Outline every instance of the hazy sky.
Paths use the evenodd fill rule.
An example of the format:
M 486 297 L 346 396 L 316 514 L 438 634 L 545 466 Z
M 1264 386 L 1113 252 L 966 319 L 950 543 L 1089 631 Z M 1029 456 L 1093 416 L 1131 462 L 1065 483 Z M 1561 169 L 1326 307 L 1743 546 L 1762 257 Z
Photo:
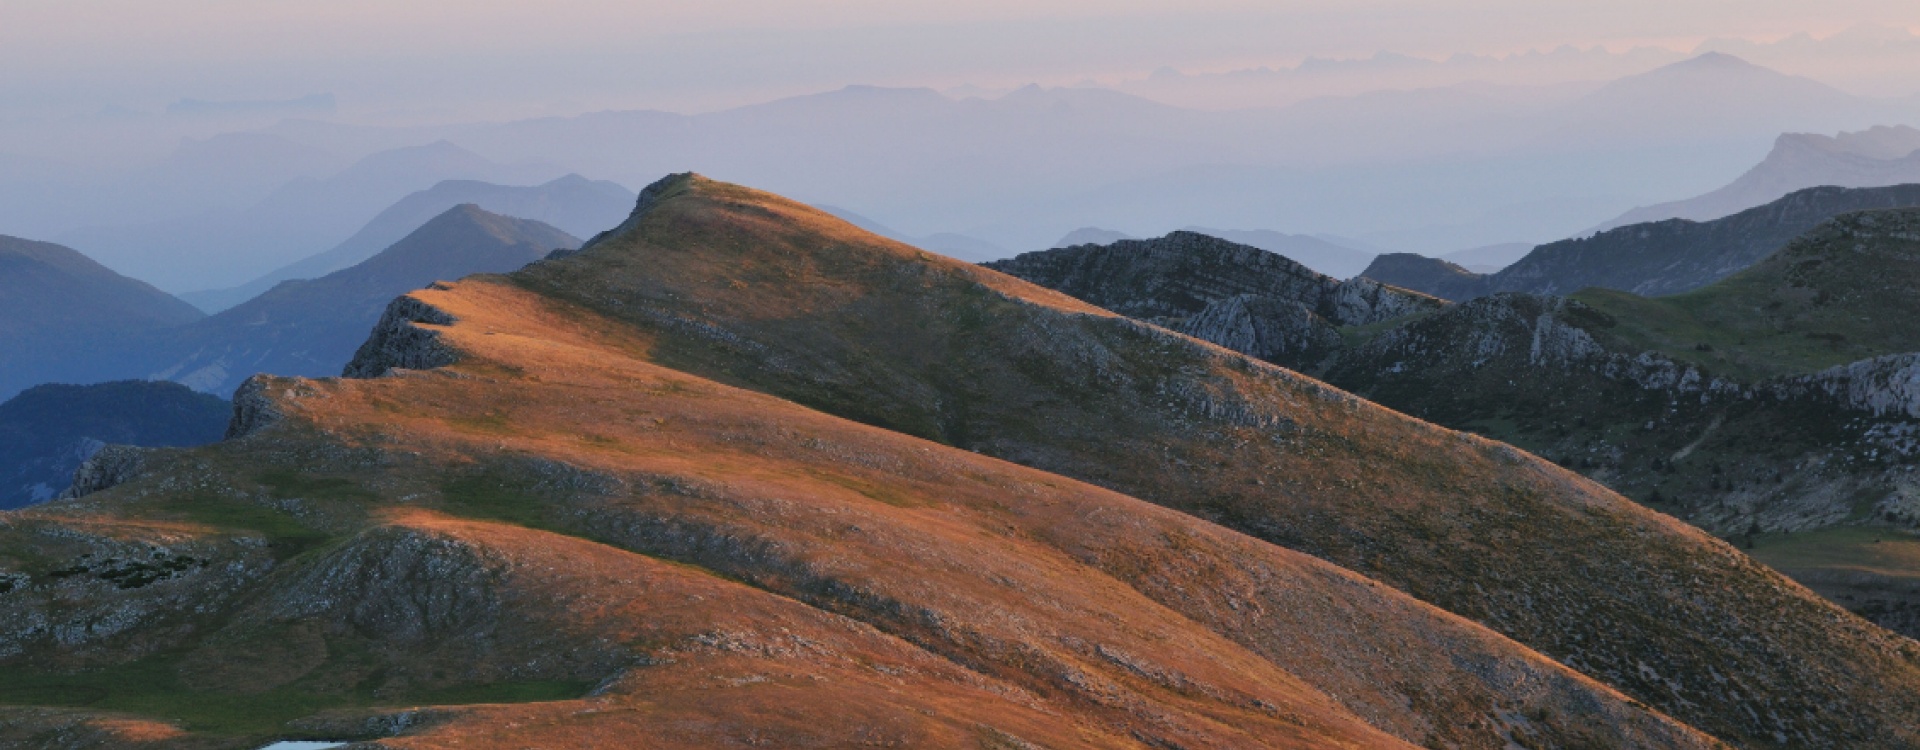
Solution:
M 964 3 L 891 0 L 749 0 L 653 1 L 357 0 L 0 0 L 0 119 L 94 111 L 109 105 L 154 111 L 177 99 L 280 99 L 331 91 L 351 116 L 421 119 L 518 116 L 630 107 L 699 110 L 850 84 L 1002 86 L 1031 81 L 1056 84 L 1139 75 L 1161 66 L 1198 70 L 1295 63 L 1306 56 L 1363 56 L 1382 50 L 1434 57 L 1457 53 L 1499 54 L 1569 44 L 1624 48 L 1648 43 L 1685 50 L 1711 36 L 1771 40 L 1802 31 L 1824 36 L 1864 22 L 1911 30 L 1920 26 L 1920 3 L 1904 0 L 1327 0 L 1144 2 L 1140 0 L 973 0 Z

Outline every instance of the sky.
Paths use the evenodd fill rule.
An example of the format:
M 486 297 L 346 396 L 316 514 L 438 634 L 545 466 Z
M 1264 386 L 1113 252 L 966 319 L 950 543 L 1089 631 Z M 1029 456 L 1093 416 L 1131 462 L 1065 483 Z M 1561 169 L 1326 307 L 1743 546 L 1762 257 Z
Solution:
M 1920 30 L 1920 4 L 1905 0 L 1320 0 L 1147 2 L 1142 0 L 975 0 L 966 3 L 889 0 L 515 1 L 495 0 L 166 0 L 0 0 L 0 121 L 69 116 L 112 108 L 154 112 L 177 100 L 270 100 L 334 93 L 344 116 L 367 121 L 442 121 L 573 114 L 604 109 L 650 108 L 693 113 L 852 84 L 1004 87 L 1129 79 L 1162 67 L 1193 71 L 1292 65 L 1307 57 L 1364 57 L 1383 50 L 1434 58 L 1460 53 L 1499 55 L 1570 44 L 1622 50 L 1647 44 L 1686 51 L 1709 39 L 1775 40 L 1795 34 L 1831 35 L 1859 24 Z

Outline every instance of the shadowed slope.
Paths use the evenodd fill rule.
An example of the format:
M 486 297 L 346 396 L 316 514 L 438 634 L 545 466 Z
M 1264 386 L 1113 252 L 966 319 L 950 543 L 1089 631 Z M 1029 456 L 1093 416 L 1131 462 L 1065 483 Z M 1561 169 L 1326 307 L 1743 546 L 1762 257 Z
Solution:
M 1657 351 L 1676 360 L 1695 362 L 1718 374 L 1747 379 L 1803 374 L 1877 356 L 1920 351 L 1920 291 L 1920 208 L 1851 212 L 1823 223 L 1747 270 L 1691 293 L 1650 299 L 1603 289 L 1584 290 L 1574 297 L 1613 316 L 1612 332 L 1632 347 Z
M 72 249 L 49 243 L 0 236 L 0 401 L 11 397 L 21 389 L 46 382 L 87 382 L 109 376 L 129 359 L 123 351 L 133 336 L 198 320 L 205 316 L 191 306 L 143 282 L 121 276 Z
M 1095 482 L 1194 513 L 1359 570 L 1514 637 L 1724 738 L 1751 745 L 1902 746 L 1920 741 L 1906 719 L 1919 709 L 1920 649 L 1829 604 L 1696 530 L 1637 506 L 1585 480 L 1509 448 L 1411 420 L 1277 368 L 1125 319 L 983 269 L 953 263 L 871 236 L 810 208 L 755 191 L 683 175 L 649 187 L 633 217 L 574 257 L 531 267 L 514 277 L 523 286 L 619 318 L 655 335 L 650 357 L 669 366 L 763 389 L 835 413 Z

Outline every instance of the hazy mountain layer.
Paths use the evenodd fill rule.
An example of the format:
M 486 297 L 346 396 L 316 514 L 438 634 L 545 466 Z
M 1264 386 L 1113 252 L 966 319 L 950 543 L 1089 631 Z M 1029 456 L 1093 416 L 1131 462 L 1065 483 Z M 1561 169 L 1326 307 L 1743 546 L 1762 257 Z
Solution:
M 540 185 L 527 187 L 499 185 L 471 180 L 449 180 L 408 196 L 381 212 L 351 237 L 331 249 L 279 269 L 239 287 L 182 294 L 181 298 L 212 314 L 258 296 L 282 281 L 317 278 L 362 262 L 401 239 L 437 215 L 461 204 L 472 204 L 492 213 L 545 223 L 577 237 L 589 236 L 619 222 L 632 205 L 634 194 L 618 184 L 570 175 Z
M 0 399 L 10 398 L 26 387 L 45 382 L 88 382 L 109 376 L 129 364 L 128 337 L 186 323 L 205 317 L 197 309 L 144 283 L 121 276 L 73 250 L 59 245 L 0 236 L 0 353 Z
M 68 488 L 76 469 L 106 443 L 153 447 L 202 445 L 220 440 L 231 414 L 231 405 L 222 399 L 198 393 L 172 382 L 124 381 L 85 386 L 44 385 L 31 388 L 0 405 L 0 509 L 10 509 L 48 500 Z
M 1765 160 L 1723 188 L 1689 199 L 1636 208 L 1600 227 L 1604 229 L 1673 218 L 1708 221 L 1772 202 L 1793 192 L 1821 185 L 1858 188 L 1920 183 L 1920 130 L 1904 126 L 1882 126 L 1832 137 L 1805 133 L 1782 134 Z
M 149 347 L 152 377 L 177 381 L 201 391 L 225 395 L 256 372 L 315 377 L 335 374 L 344 366 L 393 297 L 437 280 L 457 278 L 476 273 L 513 271 L 556 250 L 578 247 L 579 240 L 544 223 L 495 215 L 468 203 L 445 211 L 375 256 L 351 267 L 313 280 L 283 282 L 259 297 L 183 328 L 157 336 Z
M 859 87 L 697 115 L 636 111 L 424 128 L 376 128 L 289 121 L 271 132 L 333 151 L 362 152 L 447 138 L 497 161 L 543 160 L 633 185 L 687 165 L 782 190 L 810 203 L 846 206 L 918 235 L 950 230 L 1010 248 L 1043 248 L 1074 227 L 1275 227 L 1297 232 L 1352 235 L 1405 250 L 1435 253 L 1498 242 L 1571 236 L 1632 206 L 1712 189 L 1752 166 L 1781 132 L 1835 132 L 1912 119 L 1912 104 L 1863 99 L 1802 79 L 1716 56 L 1564 93 L 1524 87 L 1456 86 L 1323 98 L 1282 108 L 1223 112 L 1179 109 L 1105 90 L 1029 88 L 991 99 L 945 97 L 931 90 Z
M 566 171 L 549 166 L 516 166 L 497 163 L 444 140 L 423 145 L 410 145 L 369 155 L 335 174 L 295 179 L 247 206 L 128 224 L 116 224 L 104 216 L 93 225 L 61 234 L 62 241 L 88 249 L 104 264 L 167 289 L 181 292 L 232 287 L 335 246 L 401 198 L 450 178 L 524 184 L 552 179 Z

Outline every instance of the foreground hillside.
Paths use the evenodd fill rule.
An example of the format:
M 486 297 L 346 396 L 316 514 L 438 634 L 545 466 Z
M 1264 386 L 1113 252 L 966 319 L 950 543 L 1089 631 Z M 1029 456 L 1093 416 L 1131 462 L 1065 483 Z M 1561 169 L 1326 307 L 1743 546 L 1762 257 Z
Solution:
M 348 370 L 362 379 L 255 378 L 239 395 L 231 440 L 203 450 L 150 452 L 97 483 L 114 488 L 5 517 L 0 530 L 0 702 L 0 742 L 19 747 L 247 747 L 271 735 L 374 740 L 386 747 L 650 746 L 1221 747 L 1716 747 L 1715 741 L 1495 632 L 1324 561 L 1089 484 L 829 415 L 660 364 L 726 350 L 726 339 L 699 348 L 504 279 L 481 277 L 413 293 L 396 304 Z M 1017 283 L 871 238 L 860 247 L 821 248 L 823 264 L 892 264 L 888 275 L 914 286 L 965 283 L 988 308 L 955 308 L 963 317 L 1008 306 L 1044 320 L 1143 334 L 1189 350 L 1196 345 Z M 849 292 L 823 275 L 771 276 L 683 279 L 762 310 L 780 309 L 797 294 Z M 607 242 L 566 262 L 565 271 L 643 287 L 626 269 L 654 259 Z M 746 192 L 745 217 L 805 228 L 821 220 L 770 196 Z M 705 184 L 646 213 L 673 216 L 737 189 Z M 725 234 L 684 248 L 723 264 Z
M 762 390 L 841 415 L 1111 487 L 1336 562 L 1499 630 L 1703 729 L 1745 744 L 1903 743 L 1910 694 L 1865 685 L 1909 684 L 1915 677 L 1912 643 L 1861 622 L 1701 533 L 1529 456 L 1403 417 L 1299 376 L 1138 323 L 1095 313 L 1007 277 L 956 265 L 860 233 L 829 217 L 762 193 L 683 177 L 650 187 L 632 219 L 573 258 L 533 266 L 514 278 L 527 288 L 610 315 L 655 336 L 651 357 L 669 366 Z
M 802 205 L 746 189 L 682 175 L 649 187 L 629 221 L 570 256 L 416 292 L 395 303 L 341 380 L 253 379 L 238 395 L 232 440 L 204 450 L 148 454 L 95 474 L 106 491 L 7 517 L 0 643 L 7 704 L 0 733 L 18 744 L 119 745 L 141 737 L 229 746 L 276 733 L 375 739 L 387 747 L 521 747 L 623 742 L 666 747 L 908 745 L 954 747 L 1715 747 L 1701 729 L 1737 746 L 1906 747 L 1919 743 L 1920 648 L 1838 609 L 1714 540 L 1513 449 L 1407 418 L 1282 370 L 1001 275 L 880 239 Z

